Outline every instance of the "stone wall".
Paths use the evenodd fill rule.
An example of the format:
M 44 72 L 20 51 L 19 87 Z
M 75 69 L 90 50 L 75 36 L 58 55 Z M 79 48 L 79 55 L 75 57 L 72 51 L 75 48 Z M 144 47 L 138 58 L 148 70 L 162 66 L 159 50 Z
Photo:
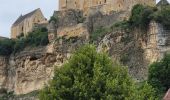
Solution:
M 61 27 L 57 29 L 57 33 L 58 35 L 56 36 L 61 37 L 66 36 L 66 38 L 75 37 L 77 37 L 86 36 L 84 37 L 88 38 L 88 34 L 89 34 L 87 29 L 86 26 L 85 26 L 81 23 L 74 26 L 66 27 L 63 28 Z
M 82 36 L 80 35 L 87 37 L 89 36 L 89 34 L 98 29 L 102 27 L 109 27 L 113 25 L 115 23 L 124 20 L 125 16 L 126 16 L 131 12 L 123 12 L 125 11 L 119 12 L 114 12 L 114 11 L 109 14 L 104 14 L 99 11 L 96 11 L 89 15 L 90 16 L 85 17 L 83 16 L 83 12 L 79 10 L 68 10 L 64 11 L 60 11 L 54 12 L 53 17 L 55 17 L 57 21 L 55 22 L 53 21 L 49 23 L 48 27 L 49 35 L 49 39 L 51 43 L 52 41 L 55 37 L 70 36 L 74 37 L 75 36 Z
M 87 15 L 88 15 L 89 12 L 91 8 L 95 8 L 96 7 L 101 6 L 100 9 L 102 12 L 109 13 L 111 11 L 128 11 L 132 9 L 132 7 L 136 4 L 140 4 L 138 3 L 142 4 L 152 6 L 156 5 L 156 0 L 59 0 L 59 10 L 77 9 L 83 10 L 84 14 Z
M 27 17 L 24 19 L 19 19 L 22 20 L 21 22 L 16 25 L 13 25 L 11 28 L 11 38 L 17 38 L 17 36 L 21 35 L 22 32 L 25 37 L 29 32 L 33 31 L 35 24 L 47 23 L 47 22 L 40 9 L 39 9 L 37 10 L 36 11 L 32 16 Z

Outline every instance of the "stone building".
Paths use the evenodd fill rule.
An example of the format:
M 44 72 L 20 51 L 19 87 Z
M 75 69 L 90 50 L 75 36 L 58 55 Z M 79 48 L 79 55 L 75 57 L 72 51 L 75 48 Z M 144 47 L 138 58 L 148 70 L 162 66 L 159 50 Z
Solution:
M 136 4 L 142 4 L 152 6 L 156 5 L 156 0 L 59 0 L 59 10 L 74 9 L 78 9 L 83 10 L 85 14 L 86 14 L 90 13 L 90 9 L 92 8 L 96 8 L 96 7 L 102 11 L 106 13 L 107 13 L 111 11 L 124 11 L 131 10 L 132 7 Z
M 157 4 L 156 6 L 160 9 L 164 6 L 168 6 L 169 4 L 170 3 L 166 0 L 160 0 Z
M 11 38 L 17 38 L 18 35 L 19 37 L 22 33 L 24 36 L 26 35 L 33 30 L 34 26 L 38 24 L 42 24 L 47 23 L 47 21 L 40 9 L 40 8 L 37 9 L 27 14 L 23 15 L 20 16 L 14 23 L 11 28 Z

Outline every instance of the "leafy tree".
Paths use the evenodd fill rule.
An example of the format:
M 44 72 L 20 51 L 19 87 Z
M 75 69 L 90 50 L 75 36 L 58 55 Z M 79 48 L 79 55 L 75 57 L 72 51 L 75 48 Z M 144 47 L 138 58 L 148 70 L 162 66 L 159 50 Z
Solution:
M 151 85 L 156 88 L 159 93 L 162 92 L 163 92 L 167 91 L 170 87 L 170 54 L 166 54 L 165 56 L 161 61 L 153 63 L 150 67 L 149 70 L 149 76 L 148 80 Z
M 13 46 L 15 42 L 13 40 L 7 39 L 3 39 L 5 40 L 0 40 L 0 55 L 10 55 L 13 51 Z
M 46 31 L 49 31 L 45 28 L 40 28 L 32 32 L 28 33 L 28 35 L 24 37 L 16 39 L 15 42 L 14 49 L 14 53 L 18 52 L 22 50 L 27 46 L 44 46 L 48 44 L 49 43 L 48 38 L 48 32 Z
M 149 24 L 151 19 L 152 19 L 152 15 L 154 12 L 154 8 L 149 7 L 141 5 L 142 4 L 138 4 L 134 6 L 131 12 L 131 15 L 129 19 L 129 22 L 133 29 L 135 27 L 142 29 L 147 30 L 148 24 Z
M 148 84 L 140 87 L 141 91 L 138 91 L 138 89 L 128 74 L 127 68 L 122 66 L 116 62 L 112 63 L 111 59 L 105 54 L 99 53 L 97 53 L 95 47 L 91 45 L 86 45 L 76 52 L 67 63 L 64 64 L 60 69 L 56 69 L 54 77 L 47 87 L 40 92 L 40 100 L 101 100 L 151 100 L 155 100 L 154 94 L 154 90 L 148 90 L 146 89 L 151 89 Z

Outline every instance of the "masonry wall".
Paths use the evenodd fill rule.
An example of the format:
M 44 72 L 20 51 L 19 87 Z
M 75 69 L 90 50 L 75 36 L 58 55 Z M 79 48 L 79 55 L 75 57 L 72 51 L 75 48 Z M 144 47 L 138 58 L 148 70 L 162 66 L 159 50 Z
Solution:
M 43 15 L 41 11 L 37 10 L 35 14 L 25 19 L 20 23 L 18 25 L 12 26 L 11 31 L 11 38 L 18 38 L 16 37 L 22 34 L 20 33 L 23 33 L 25 37 L 29 32 L 31 32 L 33 29 L 35 24 L 37 23 L 41 23 L 46 21 L 46 20 Z
M 131 10 L 132 7 L 136 4 L 142 4 L 146 5 L 153 6 L 156 4 L 156 0 L 59 0 L 59 10 L 75 9 L 79 9 L 84 11 L 85 14 L 88 14 L 91 7 L 92 8 L 99 6 L 100 6 L 104 7 L 102 8 L 103 12 L 109 13 L 107 12 L 112 11 L 124 11 Z

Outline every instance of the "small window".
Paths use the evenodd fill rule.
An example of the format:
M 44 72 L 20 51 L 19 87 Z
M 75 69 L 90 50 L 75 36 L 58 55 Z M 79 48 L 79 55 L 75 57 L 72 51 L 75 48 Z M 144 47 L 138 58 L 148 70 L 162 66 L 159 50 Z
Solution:
M 23 33 L 24 30 L 23 25 L 21 30 Z

